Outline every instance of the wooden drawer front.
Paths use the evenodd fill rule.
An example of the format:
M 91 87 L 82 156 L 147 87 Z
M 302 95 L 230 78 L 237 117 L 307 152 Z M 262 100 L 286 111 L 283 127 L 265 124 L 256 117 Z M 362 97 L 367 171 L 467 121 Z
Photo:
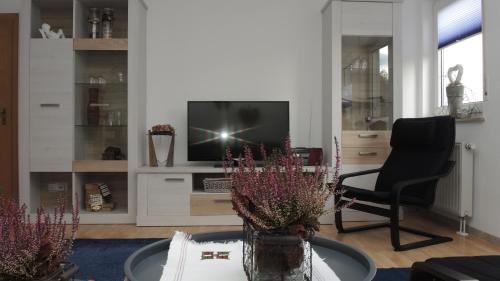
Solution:
M 147 184 L 147 215 L 152 216 L 166 216 L 189 215 L 189 196 L 192 186 L 192 180 L 190 175 L 184 174 L 154 174 L 148 175 Z
M 231 195 L 226 193 L 222 194 L 198 193 L 192 193 L 191 196 L 191 208 L 190 212 L 191 216 L 201 216 L 224 215 L 235 215 L 235 212 L 232 208 Z
M 368 147 L 372 147 L 389 148 L 390 144 L 391 131 L 342 131 L 342 147 L 351 147 L 355 148 Z
M 350 148 L 342 147 L 342 163 L 347 164 L 380 164 L 384 163 L 387 158 L 389 154 L 390 150 L 389 148 Z

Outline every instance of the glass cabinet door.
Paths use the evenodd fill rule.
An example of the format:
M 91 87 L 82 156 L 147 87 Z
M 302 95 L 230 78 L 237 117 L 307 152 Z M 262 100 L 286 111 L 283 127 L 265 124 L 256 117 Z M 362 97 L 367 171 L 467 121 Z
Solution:
M 365 131 L 370 130 L 381 131 L 390 130 L 393 122 L 393 56 L 392 37 L 342 36 L 342 126 L 344 131 Z

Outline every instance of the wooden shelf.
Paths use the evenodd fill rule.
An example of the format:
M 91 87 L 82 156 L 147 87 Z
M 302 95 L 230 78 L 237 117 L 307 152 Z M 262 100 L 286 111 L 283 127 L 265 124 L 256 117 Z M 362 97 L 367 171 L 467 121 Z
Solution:
M 128 39 L 94 39 L 86 38 L 84 39 L 74 39 L 73 44 L 74 50 L 85 50 L 106 51 L 128 51 Z
M 73 161 L 73 172 L 87 173 L 88 172 L 100 172 L 104 173 L 109 172 L 128 172 L 128 160 L 79 160 L 77 161 Z

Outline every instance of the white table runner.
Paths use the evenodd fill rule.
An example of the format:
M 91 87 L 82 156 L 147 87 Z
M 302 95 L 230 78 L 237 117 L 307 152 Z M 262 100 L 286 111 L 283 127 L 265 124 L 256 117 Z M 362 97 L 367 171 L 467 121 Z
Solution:
M 164 267 L 160 281 L 247 281 L 242 262 L 243 258 L 242 255 L 243 241 L 224 243 L 217 243 L 213 242 L 199 243 L 192 241 L 190 235 L 182 232 L 176 232 L 170 244 L 167 263 Z M 313 251 L 312 255 L 313 273 L 313 281 L 338 281 L 340 280 L 327 264 Z M 201 254 L 206 251 L 221 252 L 230 252 L 229 259 L 211 259 L 201 260 Z

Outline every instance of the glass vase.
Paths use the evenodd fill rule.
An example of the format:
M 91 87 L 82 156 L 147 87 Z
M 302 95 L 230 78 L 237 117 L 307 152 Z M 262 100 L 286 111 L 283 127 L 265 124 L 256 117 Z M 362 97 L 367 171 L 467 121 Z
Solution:
M 312 250 L 309 242 L 298 236 L 275 233 L 262 232 L 255 230 L 251 224 L 244 222 L 244 232 L 245 236 L 243 250 L 243 258 L 244 268 L 249 281 L 312 281 Z

